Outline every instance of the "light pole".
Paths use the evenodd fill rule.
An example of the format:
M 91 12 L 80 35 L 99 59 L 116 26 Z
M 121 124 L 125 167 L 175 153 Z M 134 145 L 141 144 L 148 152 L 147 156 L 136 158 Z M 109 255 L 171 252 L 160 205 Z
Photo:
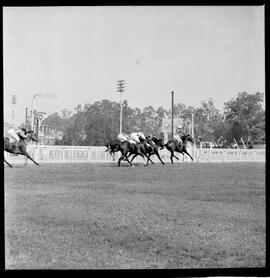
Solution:
M 37 97 L 41 97 L 39 96 L 46 97 L 56 97 L 56 94 L 46 94 L 40 93 L 42 94 L 37 94 L 33 95 L 31 105 L 31 130 L 35 129 L 34 128 L 34 110 L 33 112 L 34 106 L 34 99 Z
M 117 92 L 120 92 L 120 135 L 122 132 L 122 92 L 124 92 L 125 88 L 124 90 L 125 86 L 124 88 L 125 82 L 125 80 L 118 80 L 117 83 Z
M 194 110 L 192 109 L 191 117 L 192 116 L 191 126 L 192 138 L 194 138 Z
M 173 139 L 174 135 L 174 91 L 171 92 L 172 96 L 172 102 L 171 107 L 172 105 L 171 110 L 172 108 L 172 112 L 171 115 L 172 113 L 171 117 L 172 123 L 171 135 L 171 139 Z

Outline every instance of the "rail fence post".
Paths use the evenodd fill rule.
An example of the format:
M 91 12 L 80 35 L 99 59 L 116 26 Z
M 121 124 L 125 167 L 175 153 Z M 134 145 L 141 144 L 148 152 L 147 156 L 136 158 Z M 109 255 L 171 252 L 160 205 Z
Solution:
M 87 152 L 87 161 L 90 162 L 90 147 L 88 147 Z

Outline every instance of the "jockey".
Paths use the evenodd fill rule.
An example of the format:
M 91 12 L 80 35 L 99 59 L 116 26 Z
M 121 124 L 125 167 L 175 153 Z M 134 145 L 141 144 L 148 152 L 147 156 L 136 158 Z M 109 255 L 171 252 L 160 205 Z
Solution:
M 130 134 L 130 139 L 136 143 L 140 143 L 140 139 L 138 138 L 141 138 L 145 140 L 146 139 L 145 135 L 141 132 L 134 132 Z
M 129 140 L 129 139 L 128 135 L 121 133 L 116 137 L 122 142 L 123 141 Z
M 143 139 L 145 140 L 146 138 L 143 132 L 138 132 L 137 135 Z
M 176 140 L 178 144 L 183 143 L 183 142 L 178 134 L 176 134 L 175 136 L 174 134 L 174 138 L 173 136 L 174 140 Z
M 12 128 L 7 131 L 8 138 L 9 137 L 11 140 L 11 142 L 15 140 L 15 142 L 17 145 L 20 140 L 20 137 L 18 136 L 20 136 L 25 139 L 27 138 L 27 132 L 25 128 Z
M 147 144 L 152 146 L 153 148 L 155 145 L 153 141 L 153 138 L 157 138 L 152 134 L 148 134 L 146 137 L 147 141 Z

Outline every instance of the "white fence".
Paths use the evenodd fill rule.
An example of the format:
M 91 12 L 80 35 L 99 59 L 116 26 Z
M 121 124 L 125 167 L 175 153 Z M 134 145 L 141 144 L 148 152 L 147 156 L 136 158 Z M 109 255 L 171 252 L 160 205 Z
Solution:
M 35 145 L 28 145 L 28 151 L 32 158 L 39 163 L 101 163 L 112 162 L 112 158 L 108 152 L 105 153 L 106 147 L 86 146 L 57 146 Z M 248 162 L 252 161 L 265 162 L 265 149 L 197 149 L 189 148 L 189 152 L 196 162 Z M 26 159 L 22 155 L 15 156 L 5 152 L 5 157 L 9 163 L 25 163 Z M 170 163 L 170 152 L 166 149 L 164 149 L 159 152 L 162 160 Z M 175 163 L 182 162 L 183 155 L 178 153 L 174 153 L 180 160 L 173 159 Z M 133 162 L 143 162 L 143 159 L 138 155 Z M 155 162 L 159 162 L 158 158 L 154 155 L 150 158 Z M 185 157 L 184 162 L 190 162 L 191 160 L 186 154 Z M 116 159 L 120 158 L 120 153 L 116 153 Z M 127 163 L 126 161 L 121 163 Z

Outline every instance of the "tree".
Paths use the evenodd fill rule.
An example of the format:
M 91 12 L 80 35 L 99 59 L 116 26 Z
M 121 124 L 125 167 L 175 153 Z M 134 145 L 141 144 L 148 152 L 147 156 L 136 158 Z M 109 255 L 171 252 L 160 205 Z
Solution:
M 63 130 L 67 124 L 68 122 L 68 114 L 65 114 L 65 118 L 62 117 L 56 112 L 50 115 L 42 121 L 41 125 L 46 125 L 58 130 Z
M 230 126 L 230 130 L 228 134 L 229 139 L 232 140 L 234 139 L 238 140 L 242 137 L 246 142 L 249 138 L 252 141 L 259 142 L 263 140 L 265 132 L 265 126 L 264 113 L 262 106 L 263 98 L 263 94 L 259 92 L 253 94 L 249 94 L 246 92 L 240 92 L 237 96 L 237 98 L 229 101 L 225 103 L 225 107 L 224 111 L 226 116 L 225 120 L 228 124 Z
M 206 101 L 202 101 L 201 103 L 201 107 L 197 109 L 195 109 L 194 114 L 194 121 L 195 137 L 200 136 L 200 139 L 201 137 L 203 141 L 216 141 L 220 136 L 221 132 L 220 126 L 223 126 L 222 121 L 222 115 L 220 111 L 215 107 L 213 99 L 210 98 Z
M 84 141 L 85 139 L 85 129 L 86 117 L 85 113 L 82 108 L 81 105 L 80 105 L 75 108 L 76 113 L 71 117 L 69 118 L 68 123 L 65 127 L 64 129 L 63 140 L 62 140 L 64 145 L 85 145 Z

